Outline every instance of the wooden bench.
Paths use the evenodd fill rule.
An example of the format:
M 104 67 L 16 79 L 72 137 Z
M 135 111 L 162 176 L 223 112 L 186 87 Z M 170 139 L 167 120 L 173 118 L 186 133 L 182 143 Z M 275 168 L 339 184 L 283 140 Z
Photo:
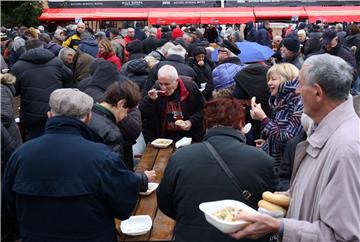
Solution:
M 175 225 L 175 221 L 163 214 L 158 208 L 157 202 L 156 191 L 153 192 L 153 193 L 147 196 L 141 196 L 133 212 L 133 215 L 148 215 L 152 218 L 153 226 L 151 230 L 147 233 L 143 235 L 135 236 L 128 236 L 121 233 L 120 228 L 120 220 L 115 219 L 116 229 L 118 233 L 118 241 L 124 242 L 125 241 L 171 241 L 173 238 L 173 234 Z M 156 182 L 160 183 L 162 178 L 169 159 L 173 151 L 173 146 L 163 149 L 154 148 L 150 143 L 146 148 L 141 160 L 135 169 L 137 171 L 151 170 L 152 169 L 156 171 Z

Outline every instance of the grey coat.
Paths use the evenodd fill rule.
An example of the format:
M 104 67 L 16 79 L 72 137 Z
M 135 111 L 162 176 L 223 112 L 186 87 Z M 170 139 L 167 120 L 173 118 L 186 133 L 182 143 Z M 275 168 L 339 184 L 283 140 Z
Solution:
M 290 184 L 290 192 L 291 200 L 286 219 L 284 219 L 284 231 L 283 242 L 304 241 L 308 242 L 323 241 L 360 241 L 360 209 L 359 205 L 360 197 L 360 119 L 355 113 L 352 102 L 352 98 L 349 99 L 327 114 L 308 138 L 297 146 L 292 177 Z
M 9 74 L 5 74 L 1 79 L 1 152 L 2 170 L 11 155 L 16 148 L 21 145 L 22 142 L 20 133 L 18 129 L 15 121 L 14 108 L 14 100 L 13 98 L 15 91 L 13 84 L 15 83 L 16 78 Z

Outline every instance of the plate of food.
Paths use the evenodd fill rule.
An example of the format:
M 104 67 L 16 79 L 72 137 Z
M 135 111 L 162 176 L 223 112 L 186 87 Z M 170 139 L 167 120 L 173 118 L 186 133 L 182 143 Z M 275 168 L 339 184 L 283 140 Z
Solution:
M 234 200 L 219 200 L 221 201 L 205 202 L 200 204 L 199 207 L 202 212 L 204 212 L 206 220 L 215 227 L 224 233 L 231 233 L 240 230 L 250 223 L 246 221 L 237 220 L 237 215 L 240 213 L 258 214 L 258 211 L 257 211 L 245 204 L 241 202 Z
M 152 225 L 152 220 L 150 216 L 148 215 L 140 215 L 136 216 L 132 216 L 128 219 L 121 222 L 120 228 L 122 233 L 129 235 L 134 236 L 145 234 L 151 229 Z
M 138 194 L 143 195 L 148 195 L 152 193 L 152 192 L 156 190 L 159 185 L 159 183 L 150 183 L 152 182 L 148 183 L 148 190 L 145 192 L 141 192 Z
M 151 142 L 152 145 L 157 148 L 166 148 L 170 146 L 172 143 L 173 141 L 174 140 L 170 139 L 159 138 Z

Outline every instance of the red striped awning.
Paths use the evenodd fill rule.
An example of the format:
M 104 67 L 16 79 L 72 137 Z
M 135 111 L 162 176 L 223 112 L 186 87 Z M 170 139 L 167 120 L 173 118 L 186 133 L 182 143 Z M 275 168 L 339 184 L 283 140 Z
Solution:
M 265 19 L 269 20 L 286 19 L 290 20 L 293 16 L 297 16 L 302 19 L 303 19 L 307 18 L 307 14 L 304 8 L 302 7 L 254 7 L 254 14 L 256 19 Z
M 245 8 L 201 8 L 201 20 L 200 20 L 202 24 L 232 24 L 245 23 L 251 21 L 255 21 L 254 13 L 253 12 L 253 8 L 247 8 L 243 7 Z
M 316 22 L 316 20 L 321 20 L 325 22 L 360 22 L 360 6 L 330 6 L 326 7 L 312 6 L 308 6 L 310 7 L 305 7 L 306 13 L 307 11 L 308 18 L 310 23 Z

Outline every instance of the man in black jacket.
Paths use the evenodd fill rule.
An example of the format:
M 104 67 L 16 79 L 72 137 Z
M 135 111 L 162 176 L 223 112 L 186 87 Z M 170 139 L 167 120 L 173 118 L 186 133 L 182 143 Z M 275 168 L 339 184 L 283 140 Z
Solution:
M 35 138 L 43 134 L 45 123 L 47 119 L 46 113 L 49 109 L 49 105 L 48 103 L 50 94 L 56 89 L 64 87 L 71 87 L 75 84 L 72 83 L 72 71 L 64 65 L 61 60 L 48 50 L 43 48 L 43 43 L 39 40 L 29 40 L 26 44 L 26 52 L 22 54 L 18 61 L 14 65 L 11 70 L 11 72 L 17 79 L 15 86 L 17 95 L 21 95 L 20 114 L 20 120 L 27 134 L 27 139 Z
M 351 65 L 354 69 L 353 76 L 354 74 L 354 82 L 357 77 L 358 67 L 356 62 L 355 55 L 346 47 L 345 47 L 340 43 L 339 38 L 336 31 L 332 29 L 329 29 L 324 32 L 321 39 L 322 49 L 316 54 L 322 54 L 326 53 L 337 56 L 343 59 Z
M 154 87 L 148 91 L 146 96 L 144 96 L 139 108 L 142 114 L 142 117 L 147 120 L 143 128 L 143 133 L 146 141 L 150 141 L 156 138 L 162 137 L 174 139 L 176 141 L 186 136 L 191 137 L 196 141 L 201 140 L 203 134 L 202 130 L 202 111 L 204 104 L 204 98 L 197 86 L 192 80 L 185 80 L 186 76 L 180 79 L 174 66 L 164 65 L 158 70 L 158 80 Z M 181 125 L 175 124 L 178 119 L 183 121 Z

